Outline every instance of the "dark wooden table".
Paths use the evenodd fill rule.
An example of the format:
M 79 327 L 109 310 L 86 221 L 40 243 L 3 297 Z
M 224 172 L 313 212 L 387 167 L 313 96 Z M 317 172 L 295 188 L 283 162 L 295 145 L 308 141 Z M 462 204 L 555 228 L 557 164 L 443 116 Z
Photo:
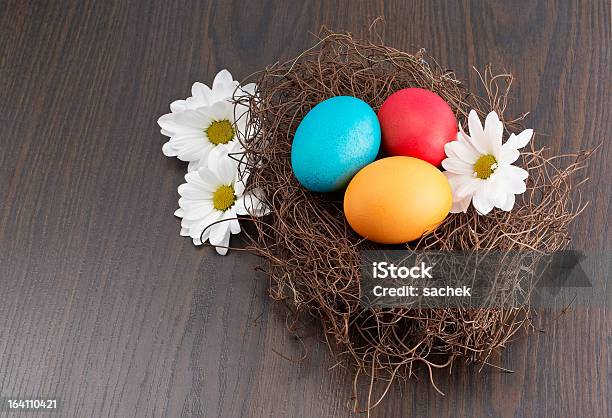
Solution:
M 605 142 L 586 173 L 594 180 L 583 189 L 591 205 L 573 227 L 574 248 L 590 250 L 610 248 L 611 140 L 611 51 L 610 7 L 607 1 L 520 2 L 246 1 L 0 1 L 0 6 L 0 357 L 0 396 L 52 396 L 60 398 L 61 417 L 201 416 L 350 417 L 351 376 L 346 369 L 327 370 L 333 364 L 318 334 L 306 340 L 307 360 L 295 364 L 282 357 L 299 358 L 304 350 L 285 330 L 285 313 L 267 300 L 265 278 L 253 270 L 259 260 L 237 252 L 221 258 L 208 248 L 195 249 L 189 240 L 179 236 L 179 221 L 172 216 L 186 165 L 163 157 L 156 118 L 167 111 L 170 100 L 186 96 L 194 80 L 210 82 L 215 72 L 227 66 L 239 79 L 277 60 L 290 58 L 312 43 L 321 25 L 361 33 L 379 14 L 386 18 L 385 35 L 388 44 L 412 52 L 422 47 L 475 86 L 474 66 L 482 68 L 488 62 L 517 76 L 512 110 L 531 110 L 528 122 L 554 150 L 574 151 Z M 570 309 L 560 320 L 547 322 L 542 332 L 512 343 L 496 364 L 516 370 L 513 374 L 461 367 L 435 376 L 446 397 L 436 394 L 425 377 L 392 391 L 372 417 L 522 416 L 611 417 L 611 315 L 603 307 Z M 598 277 L 604 290 L 606 277 Z

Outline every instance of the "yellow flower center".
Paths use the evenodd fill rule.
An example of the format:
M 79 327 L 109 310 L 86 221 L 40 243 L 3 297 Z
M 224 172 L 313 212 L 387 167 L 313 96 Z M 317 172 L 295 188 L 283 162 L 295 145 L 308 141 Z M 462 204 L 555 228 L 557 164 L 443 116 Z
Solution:
M 205 131 L 208 138 L 211 143 L 215 145 L 226 144 L 234 138 L 235 132 L 230 121 L 228 120 L 221 120 L 217 121 L 213 121 L 208 127 Z
M 214 208 L 220 211 L 224 211 L 228 209 L 234 205 L 236 198 L 233 186 L 229 185 L 221 185 L 213 194 L 213 204 Z
M 497 161 L 493 155 L 487 154 L 488 155 L 483 155 L 475 162 L 473 167 L 474 171 L 474 176 L 482 179 L 486 179 L 490 177 L 494 172 L 497 167 Z

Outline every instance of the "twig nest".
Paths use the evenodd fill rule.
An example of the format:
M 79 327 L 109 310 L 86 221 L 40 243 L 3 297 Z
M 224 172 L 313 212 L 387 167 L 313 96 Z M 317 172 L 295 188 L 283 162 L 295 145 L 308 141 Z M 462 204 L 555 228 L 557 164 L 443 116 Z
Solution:
M 259 89 L 250 99 L 251 116 L 243 144 L 253 166 L 247 189 L 260 190 L 267 196 L 271 214 L 264 222 L 257 222 L 255 231 L 250 237 L 249 249 L 264 258 L 272 298 L 288 302 L 297 317 L 312 318 L 320 326 L 332 352 L 341 360 L 355 367 L 357 377 L 367 375 L 373 384 L 382 379 L 384 384 L 415 375 L 418 363 L 430 370 L 434 368 L 449 368 L 457 359 L 484 364 L 493 352 L 504 347 L 519 330 L 530 327 L 530 309 L 528 305 L 510 309 L 433 309 L 365 308 L 360 304 L 360 250 L 380 247 L 355 233 L 344 216 L 342 192 L 323 195 L 309 191 L 294 176 L 291 162 L 292 146 L 300 121 L 318 104 L 334 96 L 356 96 L 377 112 L 385 100 L 395 92 L 407 88 L 420 88 L 433 92 L 447 102 L 453 116 L 463 125 L 471 108 L 482 117 L 494 109 L 511 132 L 517 132 L 521 118 L 508 118 L 504 113 L 512 77 L 508 75 L 493 75 L 489 68 L 480 76 L 487 96 L 479 98 L 449 71 L 443 69 L 422 54 L 414 55 L 344 34 L 322 31 L 320 42 L 294 60 L 270 66 L 256 76 Z M 518 250 L 527 248 L 546 252 L 562 249 L 569 241 L 567 226 L 583 206 L 572 202 L 576 192 L 571 175 L 582 166 L 580 162 L 562 168 L 553 166 L 551 157 L 532 147 L 516 163 L 529 172 L 526 192 L 519 197 L 511 213 L 494 209 L 486 216 L 479 216 L 471 206 L 466 213 L 451 214 L 429 234 L 405 246 L 407 251 L 426 249 L 445 251 L 478 250 Z M 448 210 L 445 200 L 440 206 L 440 214 Z M 378 403 L 374 398 L 366 408 Z

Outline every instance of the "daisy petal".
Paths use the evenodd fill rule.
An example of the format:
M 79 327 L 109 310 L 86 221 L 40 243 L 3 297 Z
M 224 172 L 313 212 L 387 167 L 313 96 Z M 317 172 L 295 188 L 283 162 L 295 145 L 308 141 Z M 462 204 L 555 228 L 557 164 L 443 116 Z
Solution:
M 492 152 L 492 148 L 489 144 L 485 135 L 482 125 L 478 116 L 475 110 L 471 110 L 468 116 L 468 123 L 470 134 L 471 142 L 480 154 L 489 154 Z
M 200 147 L 206 144 L 207 141 L 203 132 L 183 132 L 175 134 L 172 138 L 172 142 L 174 147 L 178 149 L 184 149 L 189 147 L 195 145 Z
M 499 117 L 495 111 L 491 111 L 487 116 L 485 120 L 484 134 L 487 140 L 492 146 L 491 153 L 496 156 L 500 153 L 499 152 L 502 145 L 503 129 L 503 124 L 500 120 Z
M 450 143 L 446 143 L 444 147 L 444 150 L 447 158 L 460 159 L 461 159 L 457 153 L 456 152 L 455 148 L 450 146 L 452 142 L 453 143 L 458 143 L 458 141 L 451 141 Z
M 200 132 L 204 130 L 209 124 L 210 118 L 202 111 L 198 108 L 199 109 L 188 109 L 183 112 L 176 114 L 174 118 L 176 123 L 179 128 L 176 132 L 186 132 L 195 131 Z
M 496 181 L 500 183 L 503 190 L 507 193 L 519 194 L 524 192 L 526 190 L 526 186 L 524 180 L 524 174 L 525 170 L 519 168 L 514 166 L 502 166 L 497 170 L 496 175 Z
M 238 198 L 236 202 L 236 213 L 239 215 L 249 215 L 258 217 L 263 216 L 269 213 L 269 207 L 256 195 L 262 193 L 258 190 L 254 190 Z
M 528 178 L 528 173 L 526 170 L 516 166 L 510 165 L 504 167 L 504 169 L 509 171 L 511 176 L 519 178 L 519 179 L 524 180 Z
M 215 172 L 210 169 L 202 166 L 198 168 L 197 172 L 203 181 L 207 184 L 212 187 L 216 190 L 220 186 L 227 183 L 223 182 Z
M 244 193 L 246 187 L 244 181 L 239 178 L 237 178 L 234 184 L 235 195 L 238 196 L 242 196 Z M 238 177 L 238 173 L 237 176 Z
M 451 158 L 447 158 L 442 161 L 442 167 L 447 170 L 454 173 L 461 174 L 472 174 L 474 170 L 472 165 L 458 159 Z
M 473 197 L 469 196 L 468 197 L 454 201 L 453 201 L 451 210 L 449 211 L 452 213 L 466 213 L 472 198 Z
M 218 187 L 218 185 L 206 178 L 203 178 L 198 171 L 191 171 L 193 172 L 188 172 L 185 176 L 186 181 L 192 184 L 196 187 L 204 193 L 202 194 L 210 195 L 216 191 Z
M 467 179 L 472 177 L 471 175 L 461 174 L 454 173 L 449 171 L 444 171 L 443 173 L 447 178 L 450 184 L 452 189 L 455 189 L 461 182 L 466 180 Z
M 176 114 L 170 113 L 169 114 L 165 114 L 160 117 L 157 122 L 160 127 L 164 131 L 172 134 L 176 132 L 182 128 L 180 124 L 176 122 L 175 118 Z
M 257 90 L 256 88 L 256 84 L 254 83 L 250 83 L 241 87 L 241 90 L 242 94 L 247 94 L 245 95 L 253 96 L 255 95 Z
M 493 204 L 487 196 L 486 194 L 486 190 L 480 189 L 473 195 L 472 202 L 474 207 L 480 214 L 485 215 L 489 213 L 493 208 Z
M 230 231 L 229 226 L 227 222 L 221 222 L 212 226 L 209 238 L 210 243 L 215 246 L 218 254 L 223 255 L 227 254 L 230 237 Z
M 215 210 L 200 220 L 194 222 L 194 221 L 189 222 L 189 220 L 183 219 L 182 226 L 186 228 L 189 224 L 190 233 L 191 238 L 199 238 L 204 233 L 207 238 L 211 231 L 211 230 L 221 218 L 222 214 L 221 212 Z M 202 239 L 205 241 L 207 240 L 204 238 Z
M 491 178 L 485 182 L 485 187 L 486 195 L 490 201 L 495 207 L 504 203 L 506 199 L 506 193 L 503 186 L 503 182 L 502 182 L 497 178 Z
M 505 164 L 509 165 L 516 161 L 519 157 L 520 153 L 515 145 L 514 134 L 511 134 L 510 138 L 502 145 L 497 159 L 500 164 Z
M 232 75 L 228 71 L 224 69 L 219 72 L 215 77 L 212 88 L 213 92 L 213 101 L 225 101 L 233 96 L 235 91 L 238 86 L 239 88 L 239 83 L 233 79 Z
M 197 237 L 192 238 L 194 245 L 198 246 L 201 245 L 208 240 L 210 233 L 210 228 L 203 231 L 204 232 L 201 231 Z
M 223 219 L 228 223 L 230 232 L 232 234 L 237 234 L 241 232 L 239 221 L 238 221 L 236 212 L 235 207 L 234 207 L 224 212 Z
M 235 171 L 237 172 L 237 167 L 241 158 L 240 154 L 245 151 L 237 141 L 233 140 L 226 144 L 222 144 L 212 147 L 207 158 L 207 164 L 212 170 L 217 171 L 219 165 L 227 159 L 230 163 L 235 165 L 236 167 Z
M 527 129 L 516 135 L 516 145 L 519 149 L 524 147 L 528 144 L 531 139 L 533 135 L 533 129 Z
M 226 101 L 216 101 L 207 109 L 214 120 L 228 120 L 232 123 L 234 120 L 234 113 L 233 106 L 230 102 Z
M 507 212 L 512 210 L 513 207 L 515 203 L 515 195 L 511 193 L 507 193 L 505 201 L 502 205 L 496 206 L 500 209 Z
M 193 161 L 190 161 L 188 165 L 188 172 L 197 172 L 200 167 L 201 167 L 203 163 L 201 162 L 204 160 L 197 160 Z
M 478 188 L 482 186 L 483 180 L 476 178 L 472 177 L 468 179 L 464 179 L 458 186 L 454 191 L 454 195 L 458 198 L 463 198 L 472 196 Z
M 189 183 L 185 183 L 178 186 L 178 192 L 181 197 L 179 200 L 179 204 L 183 203 L 186 200 L 195 201 L 207 198 L 206 194 L 203 191 L 193 184 Z
M 206 85 L 200 82 L 195 82 L 192 87 L 192 95 L 196 100 L 194 105 L 201 106 L 206 106 L 210 105 L 210 102 L 212 98 L 212 90 Z
M 213 206 L 212 201 L 207 199 L 208 200 L 202 200 L 189 202 L 184 204 L 184 214 L 183 218 L 189 220 L 196 221 L 211 214 L 214 210 Z
M 229 221 L 229 225 L 230 233 L 233 234 L 238 234 L 241 232 L 241 228 L 238 219 L 233 219 Z
M 227 185 L 232 184 L 236 176 L 237 166 L 231 158 L 227 157 L 219 160 L 216 166 L 217 175 L 219 179 L 223 184 Z
M 513 194 L 521 194 L 525 192 L 526 190 L 526 186 L 524 180 L 521 180 L 517 177 L 512 176 L 505 179 L 504 180 L 506 187 L 507 191 Z
M 227 69 L 222 69 L 224 70 L 219 71 L 215 77 L 213 83 L 213 89 L 218 88 L 222 85 L 230 84 L 234 81 L 233 78 L 231 74 Z
M 479 157 L 478 153 L 471 147 L 469 147 L 463 142 L 457 141 L 453 141 L 445 144 L 445 151 L 448 156 L 451 156 L 451 154 L 456 158 L 461 159 L 461 160 L 470 164 L 474 164 Z
M 184 111 L 186 108 L 186 101 L 184 100 L 176 100 L 170 104 L 170 109 L 172 113 L 176 113 Z
M 172 157 L 177 156 L 177 153 L 172 144 L 169 140 L 168 142 L 164 143 L 162 147 L 162 151 L 164 155 L 168 157 Z

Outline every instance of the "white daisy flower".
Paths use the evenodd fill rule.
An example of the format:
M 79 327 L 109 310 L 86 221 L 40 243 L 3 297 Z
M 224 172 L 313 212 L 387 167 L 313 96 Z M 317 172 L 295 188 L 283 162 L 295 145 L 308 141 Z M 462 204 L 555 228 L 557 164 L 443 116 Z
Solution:
M 486 116 L 484 129 L 476 112 L 471 110 L 468 117 L 469 135 L 465 133 L 460 124 L 457 139 L 444 145 L 447 158 L 441 162 L 453 192 L 453 206 L 450 213 L 466 212 L 471 200 L 475 209 L 481 214 L 486 215 L 495 207 L 508 212 L 513 208 L 515 201 L 515 195 L 523 193 L 526 189 L 525 181 L 528 176 L 527 171 L 519 167 L 511 165 L 521 156 L 519 150 L 528 144 L 533 134 L 533 129 L 527 129 L 517 135 L 511 134 L 507 141 L 502 144 L 502 139 L 504 127 L 495 111 L 491 112 Z
M 235 130 L 245 131 L 249 107 L 241 104 L 233 105 L 232 100 L 255 92 L 255 85 L 251 83 L 242 87 L 235 81 L 227 70 L 221 70 L 214 79 L 212 89 L 202 83 L 195 83 L 192 88 L 192 96 L 184 100 L 177 100 L 170 105 L 171 113 L 161 116 L 158 121 L 162 134 L 170 137 L 169 141 L 164 144 L 162 150 L 165 155 L 171 157 L 175 156 L 182 160 L 190 163 L 190 170 L 196 169 L 199 161 L 207 159 L 211 150 L 217 148 L 228 149 L 232 152 L 241 149 Z
M 226 254 L 231 234 L 239 234 L 241 230 L 237 215 L 263 216 L 270 211 L 260 198 L 261 194 L 256 191 L 245 193 L 245 184 L 248 174 L 239 175 L 238 162 L 226 155 L 221 158 L 210 159 L 208 167 L 200 166 L 197 170 L 187 173 L 185 177 L 187 182 L 178 187 L 178 191 L 181 197 L 179 201 L 179 209 L 175 212 L 176 216 L 182 218 L 181 227 L 181 235 L 191 237 L 195 245 L 200 245 L 204 242 L 208 241 L 216 247 L 216 251 L 222 255 Z

